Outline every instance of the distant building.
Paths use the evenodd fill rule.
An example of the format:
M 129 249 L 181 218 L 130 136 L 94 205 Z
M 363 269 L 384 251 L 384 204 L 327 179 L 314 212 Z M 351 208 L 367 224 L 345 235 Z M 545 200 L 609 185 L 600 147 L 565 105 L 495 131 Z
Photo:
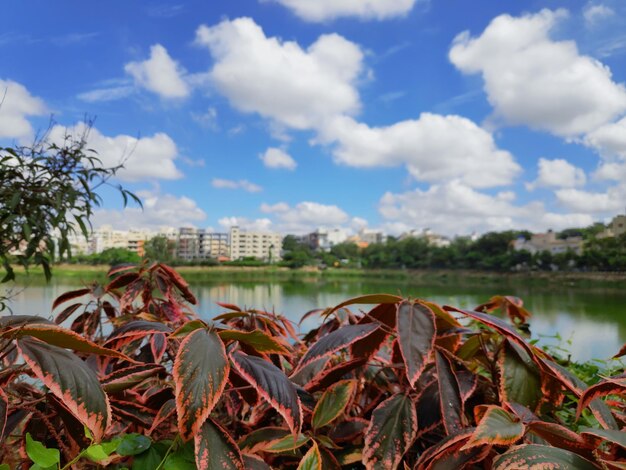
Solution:
M 450 246 L 451 242 L 448 238 L 441 235 L 435 233 L 430 229 L 426 228 L 421 230 L 414 229 L 404 233 L 399 236 L 399 240 L 403 240 L 407 238 L 422 238 L 426 240 L 429 245 L 437 247 L 446 247 Z
M 253 257 L 265 261 L 275 261 L 280 260 L 283 236 L 279 233 L 263 232 L 252 232 L 242 231 L 237 225 L 230 228 L 230 256 L 231 260 L 237 260 L 249 257 Z
M 359 231 L 358 236 L 359 241 L 367 244 L 367 245 L 371 244 L 380 243 L 385 243 L 387 238 L 385 234 L 381 231 L 374 230 L 372 229 L 368 229 L 364 228 Z
M 598 238 L 603 238 L 618 237 L 626 233 L 626 215 L 616 215 L 608 225 L 607 229 L 598 235 Z
M 583 253 L 583 237 L 569 237 L 565 239 L 558 239 L 554 231 L 548 231 L 547 233 L 533 234 L 529 241 L 521 237 L 514 241 L 513 245 L 515 250 L 524 250 L 533 254 L 545 251 L 555 254 L 563 253 L 571 251 L 579 255 Z
M 230 252 L 229 233 L 221 233 L 205 232 L 201 240 L 201 250 L 210 257 L 220 260 L 229 258 Z
M 345 230 L 337 228 L 333 229 L 324 229 L 320 228 L 315 231 L 304 236 L 300 237 L 300 241 L 308 245 L 312 250 L 321 251 L 329 251 L 334 246 L 345 242 L 348 240 L 348 236 Z

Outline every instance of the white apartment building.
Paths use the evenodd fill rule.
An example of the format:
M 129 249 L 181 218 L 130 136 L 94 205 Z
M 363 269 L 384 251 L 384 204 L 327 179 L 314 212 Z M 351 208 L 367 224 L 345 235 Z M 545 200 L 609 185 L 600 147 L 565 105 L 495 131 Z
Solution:
M 252 232 L 242 231 L 237 225 L 230 228 L 230 260 L 236 260 L 251 257 L 270 262 L 280 260 L 283 236 L 279 233 L 261 232 Z
M 334 246 L 345 242 L 348 240 L 348 236 L 345 230 L 338 228 L 330 229 L 318 228 L 317 230 L 301 237 L 300 240 L 314 250 L 329 251 Z
M 545 251 L 555 254 L 572 251 L 579 255 L 582 254 L 584 243 L 582 237 L 571 237 L 564 239 L 558 239 L 555 232 L 551 231 L 546 233 L 532 234 L 530 241 L 520 237 L 514 241 L 513 246 L 515 250 L 525 250 L 533 254 Z

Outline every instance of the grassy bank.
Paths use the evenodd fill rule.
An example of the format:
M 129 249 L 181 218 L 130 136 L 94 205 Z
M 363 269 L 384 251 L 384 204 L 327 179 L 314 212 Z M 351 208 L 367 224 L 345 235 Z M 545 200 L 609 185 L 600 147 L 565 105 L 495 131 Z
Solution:
M 342 280 L 367 281 L 394 281 L 406 284 L 504 285 L 519 284 L 531 285 L 592 286 L 604 285 L 614 287 L 626 287 L 626 273 L 586 272 L 530 272 L 508 273 L 455 270 L 375 270 L 336 268 L 321 270 L 311 268 L 291 269 L 273 266 L 259 267 L 195 267 L 181 266 L 176 268 L 190 283 L 199 283 L 205 281 L 306 281 L 326 280 L 333 281 Z M 73 265 L 58 265 L 53 268 L 53 274 L 56 279 L 81 281 L 104 280 L 109 266 Z M 30 281 L 44 280 L 42 270 L 33 267 L 30 271 Z M 17 269 L 18 280 L 26 278 L 23 270 Z

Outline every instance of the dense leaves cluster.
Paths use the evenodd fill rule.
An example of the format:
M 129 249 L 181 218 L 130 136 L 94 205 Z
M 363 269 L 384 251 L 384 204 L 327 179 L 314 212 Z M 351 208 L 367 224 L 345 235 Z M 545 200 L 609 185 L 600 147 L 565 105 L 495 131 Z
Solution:
M 564 232 L 565 235 L 585 236 L 584 252 L 579 255 L 572 251 L 553 254 L 547 250 L 533 254 L 524 250 L 518 251 L 513 248 L 513 241 L 519 237 L 530 238 L 530 233 L 517 231 L 489 232 L 474 240 L 464 237 L 458 237 L 450 241 L 450 246 L 434 246 L 424 237 L 410 237 L 400 240 L 391 237 L 384 243 L 371 244 L 362 250 L 352 243 L 343 243 L 332 247 L 329 252 L 315 252 L 308 245 L 298 242 L 294 236 L 286 236 L 283 247 L 285 251 L 283 265 L 295 268 L 304 266 L 321 264 L 326 266 L 345 265 L 356 267 L 383 269 L 464 269 L 494 271 L 539 270 L 550 271 L 556 269 L 561 270 L 626 271 L 626 235 L 601 239 L 595 238 L 590 228 L 577 230 L 572 229 Z
M 11 262 L 17 262 L 26 267 L 31 262 L 43 266 L 46 277 L 50 277 L 50 262 L 55 253 L 61 255 L 70 255 L 69 235 L 80 232 L 87 238 L 90 232 L 89 221 L 95 208 L 100 205 L 101 200 L 97 189 L 108 181 L 121 167 L 105 167 L 94 151 L 86 147 L 87 132 L 82 135 L 67 135 L 61 144 L 50 143 L 45 136 L 29 146 L 0 148 L 0 260 L 5 272 L 3 282 L 15 278 Z M 142 205 L 135 195 L 120 186 L 116 186 L 126 203 L 129 198 Z M 53 243 L 56 237 L 57 246 Z
M 39 317 L 7 316 L 0 318 L 0 408 L 1 460 L 12 468 L 31 461 L 39 468 L 84 468 L 183 469 L 354 468 L 381 469 L 541 468 L 547 462 L 554 468 L 572 469 L 623 468 L 626 464 L 626 375 L 607 377 L 590 387 L 523 337 L 529 315 L 518 298 L 497 297 L 471 311 L 383 294 L 354 298 L 332 308 L 308 312 L 305 317 L 319 316 L 319 326 L 301 336 L 287 319 L 274 313 L 220 304 L 226 311 L 208 323 L 196 317 L 190 306 L 197 302 L 185 281 L 167 265 L 154 264 L 137 269 L 123 266 L 110 270 L 111 282 L 65 293 L 53 303 L 58 315 L 50 322 Z M 573 403 L 573 426 L 566 427 L 562 412 Z M 374 305 L 370 310 L 354 310 L 355 305 Z

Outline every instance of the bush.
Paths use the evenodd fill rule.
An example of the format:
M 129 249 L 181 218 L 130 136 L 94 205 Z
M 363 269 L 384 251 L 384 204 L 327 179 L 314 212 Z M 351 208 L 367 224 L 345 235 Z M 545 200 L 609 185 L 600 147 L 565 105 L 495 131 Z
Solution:
M 306 313 L 321 317 L 319 326 L 300 337 L 289 320 L 273 313 L 220 303 L 226 311 L 209 322 L 197 318 L 191 307 L 197 301 L 184 280 L 171 268 L 161 263 L 132 269 L 127 266 L 110 270 L 111 282 L 65 293 L 54 301 L 54 308 L 64 306 L 52 323 L 36 316 L 0 317 L 0 387 L 1 462 L 16 467 L 32 461 L 41 468 L 90 468 L 96 464 L 110 468 L 156 469 L 271 468 L 452 468 L 541 468 L 547 462 L 554 468 L 623 468 L 624 462 L 626 377 L 607 377 L 590 387 L 546 353 L 524 339 L 529 314 L 517 298 L 499 296 L 471 311 L 385 294 L 357 297 L 332 308 Z M 379 304 L 367 312 L 348 310 L 358 304 Z M 507 314 L 509 323 L 493 314 L 497 311 Z

